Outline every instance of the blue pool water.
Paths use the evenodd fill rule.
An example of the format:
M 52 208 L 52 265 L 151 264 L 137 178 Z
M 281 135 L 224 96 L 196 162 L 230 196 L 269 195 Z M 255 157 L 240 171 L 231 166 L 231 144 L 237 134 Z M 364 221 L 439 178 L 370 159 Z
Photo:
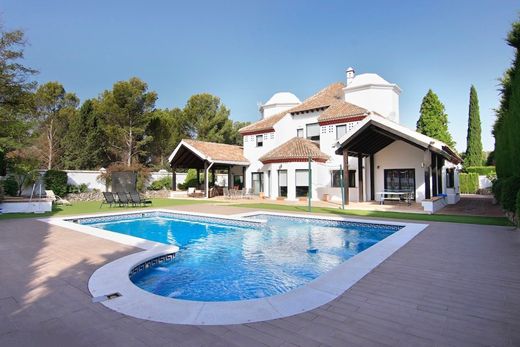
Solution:
M 180 250 L 173 260 L 141 271 L 132 276 L 131 280 L 139 287 L 155 294 L 179 299 L 203 301 L 221 301 L 242 300 L 265 297 L 284 293 L 305 284 L 390 235 L 400 228 L 395 226 L 343 222 L 263 215 L 255 215 L 252 219 L 268 220 L 266 224 L 238 223 L 221 219 L 212 219 L 160 213 L 114 219 L 91 219 L 80 223 L 157 242 L 179 246 Z

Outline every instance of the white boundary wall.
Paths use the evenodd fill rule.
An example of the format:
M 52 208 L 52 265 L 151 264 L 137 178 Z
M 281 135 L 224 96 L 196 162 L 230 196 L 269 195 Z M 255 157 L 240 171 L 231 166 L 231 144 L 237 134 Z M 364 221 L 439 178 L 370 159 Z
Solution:
M 104 183 L 98 180 L 98 178 L 102 172 L 101 170 L 64 170 L 68 176 L 68 184 L 71 185 L 78 186 L 82 184 L 87 184 L 89 192 L 90 190 L 97 189 L 104 192 L 106 188 Z M 165 170 L 161 170 L 156 172 L 152 172 L 151 175 L 149 184 L 165 177 L 171 177 L 171 173 Z M 41 177 L 35 188 L 35 195 L 39 196 L 40 184 L 42 185 L 42 193 L 44 193 L 43 176 L 46 171 L 41 169 L 40 173 Z M 186 173 L 176 173 L 176 179 L 178 184 L 184 182 L 187 175 Z M 32 186 L 25 188 L 22 193 L 23 196 L 30 196 L 33 188 Z M 220 177 L 217 177 L 218 182 L 224 179 Z

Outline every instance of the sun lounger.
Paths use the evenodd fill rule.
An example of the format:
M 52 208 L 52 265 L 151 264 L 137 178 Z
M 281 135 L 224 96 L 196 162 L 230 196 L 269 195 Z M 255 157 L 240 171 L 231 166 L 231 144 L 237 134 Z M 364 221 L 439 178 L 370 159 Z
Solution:
M 105 200 L 101 202 L 100 209 L 103 205 L 104 204 L 108 204 L 110 208 L 113 205 L 117 204 L 116 198 L 115 198 L 113 193 L 111 192 L 103 192 L 104 199 Z
M 126 192 L 117 192 L 118 200 L 119 207 L 120 206 L 128 206 L 130 203 L 130 201 Z
M 130 192 L 130 196 L 132 204 L 135 206 L 137 205 L 142 206 L 146 206 L 147 204 L 151 205 L 153 201 L 142 198 L 138 192 Z

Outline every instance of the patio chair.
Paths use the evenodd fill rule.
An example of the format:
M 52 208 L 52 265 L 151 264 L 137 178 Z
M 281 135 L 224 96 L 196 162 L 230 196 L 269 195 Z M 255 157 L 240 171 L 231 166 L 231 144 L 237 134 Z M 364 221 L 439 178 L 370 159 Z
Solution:
M 120 206 L 128 206 L 130 203 L 126 192 L 117 192 L 118 200 L 119 207 Z
M 224 198 L 229 199 L 230 197 L 230 192 L 229 188 L 225 187 L 223 189 L 223 194 Z
M 195 187 L 188 187 L 187 192 L 187 196 L 190 197 L 194 197 L 195 195 Z
M 153 201 L 142 198 L 138 192 L 130 192 L 130 197 L 133 205 L 135 206 L 139 205 L 140 206 L 146 206 L 147 204 L 151 205 Z
M 115 198 L 113 193 L 111 192 L 103 192 L 104 199 L 101 203 L 100 208 L 105 204 L 108 204 L 110 208 L 113 205 L 117 204 L 116 198 Z
M 52 200 L 53 203 L 57 205 L 71 205 L 71 203 L 69 201 L 62 198 L 56 195 L 55 194 L 52 190 L 45 190 L 46 197 L 51 200 Z
M 244 196 L 247 199 L 252 199 L 253 197 L 253 190 L 252 188 L 248 188 Z

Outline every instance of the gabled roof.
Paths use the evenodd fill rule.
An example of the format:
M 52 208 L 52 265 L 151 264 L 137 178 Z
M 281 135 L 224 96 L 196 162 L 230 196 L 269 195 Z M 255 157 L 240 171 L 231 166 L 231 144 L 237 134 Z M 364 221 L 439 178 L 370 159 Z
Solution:
M 344 100 L 344 95 L 343 88 L 346 86 L 342 83 L 338 82 L 332 84 L 321 90 L 319 92 L 303 101 L 301 104 L 289 110 L 288 112 L 293 113 L 308 112 L 328 107 Z
M 318 118 L 318 122 L 321 124 L 329 122 L 344 120 L 347 121 L 352 118 L 356 118 L 357 121 L 362 117 L 368 115 L 369 111 L 366 109 L 347 102 L 342 101 L 337 103 L 333 104 L 324 111 L 321 114 Z
M 294 114 L 326 109 L 318 118 L 318 122 L 327 124 L 331 122 L 359 120 L 369 113 L 366 109 L 344 101 L 344 93 L 343 89 L 345 86 L 341 81 L 330 85 L 305 100 L 300 104 L 290 109 L 249 125 L 239 130 L 242 135 L 250 135 L 274 131 L 274 125 L 289 113 Z
M 348 149 L 349 155 L 356 156 L 360 154 L 364 156 L 374 154 L 381 150 L 396 140 L 400 140 L 406 142 L 423 150 L 427 149 L 436 153 L 442 156 L 447 160 L 453 163 L 458 164 L 462 162 L 461 157 L 445 143 L 415 131 L 378 115 L 373 114 L 364 119 L 350 132 L 346 134 L 337 141 L 337 147 L 336 154 L 342 154 L 344 149 Z
M 319 150 L 318 146 L 313 142 L 303 138 L 295 137 L 270 151 L 258 159 L 264 164 L 280 162 L 306 162 L 310 156 L 312 160 L 320 162 L 326 162 L 329 158 L 329 156 Z
M 280 113 L 279 113 L 249 125 L 240 129 L 239 130 L 240 134 L 245 135 L 250 135 L 263 132 L 274 131 L 274 125 L 284 117 L 289 111 L 285 111 Z
M 186 148 L 202 160 L 206 160 L 210 162 L 224 164 L 249 165 L 249 161 L 243 156 L 243 147 L 235 145 L 224 144 L 218 143 L 201 141 L 189 139 L 183 139 L 169 157 L 169 162 L 171 163 L 176 160 L 182 160 L 181 154 Z

